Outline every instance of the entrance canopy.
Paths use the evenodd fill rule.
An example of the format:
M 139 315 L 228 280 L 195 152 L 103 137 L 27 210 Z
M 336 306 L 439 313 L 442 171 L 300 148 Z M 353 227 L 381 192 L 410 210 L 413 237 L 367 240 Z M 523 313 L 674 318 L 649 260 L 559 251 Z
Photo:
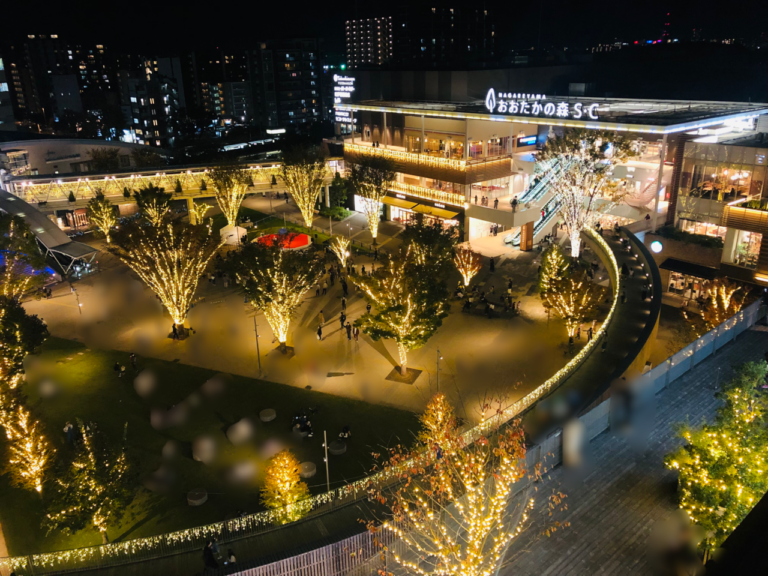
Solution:
M 383 204 L 385 204 L 403 209 L 414 209 L 412 208 L 418 204 L 415 202 L 411 202 L 401 199 L 387 196 L 381 199 Z
M 423 205 L 419 205 L 412 209 L 415 212 L 424 214 L 436 217 L 443 219 L 454 219 L 458 214 L 458 212 L 453 212 L 434 207 Z

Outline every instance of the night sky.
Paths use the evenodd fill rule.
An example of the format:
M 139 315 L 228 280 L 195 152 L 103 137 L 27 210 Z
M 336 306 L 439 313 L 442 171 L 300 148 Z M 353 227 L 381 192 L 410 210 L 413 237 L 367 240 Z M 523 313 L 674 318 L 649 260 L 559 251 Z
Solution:
M 8 2 L 4 9 L 4 34 L 58 33 L 60 37 L 75 41 L 102 43 L 116 49 L 140 49 L 170 54 L 179 50 L 210 47 L 239 48 L 252 46 L 257 40 L 282 37 L 319 36 L 325 39 L 327 50 L 343 51 L 343 24 L 346 19 L 376 11 L 377 15 L 386 15 L 387 2 L 351 1 L 315 1 L 192 0 L 171 2 L 160 0 L 150 2 L 82 1 L 64 2 L 45 0 L 41 2 L 24 1 Z M 735 2 L 678 0 L 593 1 L 549 0 L 543 3 L 517 0 L 478 0 L 477 7 L 485 6 L 493 14 L 499 37 L 505 47 L 520 49 L 538 46 L 540 32 L 541 47 L 583 46 L 620 39 L 629 41 L 660 36 L 668 11 L 671 36 L 689 39 L 693 28 L 703 28 L 706 37 L 757 37 L 766 29 L 765 0 L 739 0 Z

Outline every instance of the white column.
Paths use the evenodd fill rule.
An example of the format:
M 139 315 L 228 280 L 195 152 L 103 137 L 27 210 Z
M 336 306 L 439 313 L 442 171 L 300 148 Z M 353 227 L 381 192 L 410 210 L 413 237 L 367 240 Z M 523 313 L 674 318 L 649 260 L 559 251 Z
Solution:
M 325 206 L 330 209 L 330 192 L 329 190 L 330 186 L 326 184 L 325 189 Z
M 354 145 L 355 141 L 355 132 L 354 115 L 354 111 L 350 111 L 351 126 L 352 142 Z
M 466 161 L 468 158 L 469 143 L 468 132 L 468 122 L 469 121 L 465 120 L 465 138 L 463 159 Z
M 659 200 L 659 196 L 662 184 L 663 172 L 667 146 L 667 134 L 664 134 L 661 147 L 659 164 L 654 205 L 654 213 L 652 217 L 652 230 L 656 231 L 657 227 Z
M 383 137 L 384 147 L 386 150 L 388 141 L 387 126 L 387 116 L 386 112 L 383 112 Z

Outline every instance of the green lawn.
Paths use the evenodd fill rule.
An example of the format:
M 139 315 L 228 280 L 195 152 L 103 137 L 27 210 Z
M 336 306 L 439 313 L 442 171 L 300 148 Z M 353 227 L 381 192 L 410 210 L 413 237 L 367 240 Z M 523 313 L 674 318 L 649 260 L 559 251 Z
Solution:
M 349 425 L 354 433 L 346 454 L 329 458 L 331 487 L 364 475 L 372 465 L 371 452 L 401 441 L 410 442 L 418 426 L 415 414 L 288 386 L 237 376 L 231 376 L 222 395 L 211 398 L 199 393 L 201 401 L 184 425 L 159 432 L 150 427 L 150 408 L 172 406 L 196 391 L 216 372 L 171 362 L 139 358 L 139 368 L 152 370 L 157 376 L 157 389 L 147 399 L 140 398 L 133 388 L 133 375 L 125 352 L 89 350 L 77 343 L 52 337 L 45 345 L 36 369 L 30 371 L 25 390 L 35 417 L 42 421 L 61 459 L 71 453 L 62 431 L 65 423 L 77 419 L 96 421 L 108 436 L 119 442 L 126 425 L 129 451 L 137 457 L 143 478 L 162 464 L 161 450 L 168 439 L 181 441 L 184 454 L 172 463 L 178 477 L 168 495 L 157 495 L 143 489 L 134 509 L 135 517 L 109 529 L 110 540 L 141 537 L 219 521 L 241 509 L 251 514 L 261 509 L 258 492 L 266 462 L 260 449 L 268 441 L 290 446 L 301 461 L 313 461 L 317 466 L 317 475 L 308 481 L 313 494 L 326 490 L 322 442 L 324 428 L 331 440 L 337 436 L 343 425 Z M 44 504 L 36 494 L 11 487 L 6 477 L 0 477 L 0 520 L 10 554 L 18 555 L 98 544 L 101 538 L 92 530 L 69 536 L 58 534 L 46 535 L 39 527 Z M 218 464 L 207 466 L 191 459 L 191 440 L 204 433 L 217 439 L 220 455 Z M 228 465 L 245 459 L 256 464 L 258 476 L 245 486 L 235 487 L 222 478 Z M 291 419 L 298 410 L 310 407 L 319 409 L 311 419 L 316 436 L 300 440 L 289 433 Z M 232 446 L 225 434 L 227 427 L 245 416 L 255 424 L 256 437 L 246 445 Z M 186 493 L 197 486 L 208 489 L 209 501 L 197 509 L 187 506 Z M 39 383 L 51 379 L 58 385 L 58 394 L 51 398 L 40 398 Z M 263 408 L 275 408 L 278 418 L 266 424 L 259 421 L 258 414 Z M 127 366 L 127 377 L 119 379 L 112 370 L 116 360 Z

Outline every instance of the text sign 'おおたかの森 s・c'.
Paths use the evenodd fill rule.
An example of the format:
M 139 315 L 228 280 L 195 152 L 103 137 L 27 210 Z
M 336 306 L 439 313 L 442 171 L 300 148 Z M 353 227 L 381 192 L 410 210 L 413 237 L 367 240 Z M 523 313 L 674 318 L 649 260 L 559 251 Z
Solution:
M 532 116 L 541 116 L 568 119 L 585 119 L 598 120 L 598 104 L 585 104 L 581 102 L 551 102 L 545 101 L 546 97 L 530 99 L 517 99 L 513 97 L 529 96 L 525 95 L 499 92 L 498 98 L 496 92 L 492 87 L 488 92 L 485 99 L 485 106 L 491 113 Z

